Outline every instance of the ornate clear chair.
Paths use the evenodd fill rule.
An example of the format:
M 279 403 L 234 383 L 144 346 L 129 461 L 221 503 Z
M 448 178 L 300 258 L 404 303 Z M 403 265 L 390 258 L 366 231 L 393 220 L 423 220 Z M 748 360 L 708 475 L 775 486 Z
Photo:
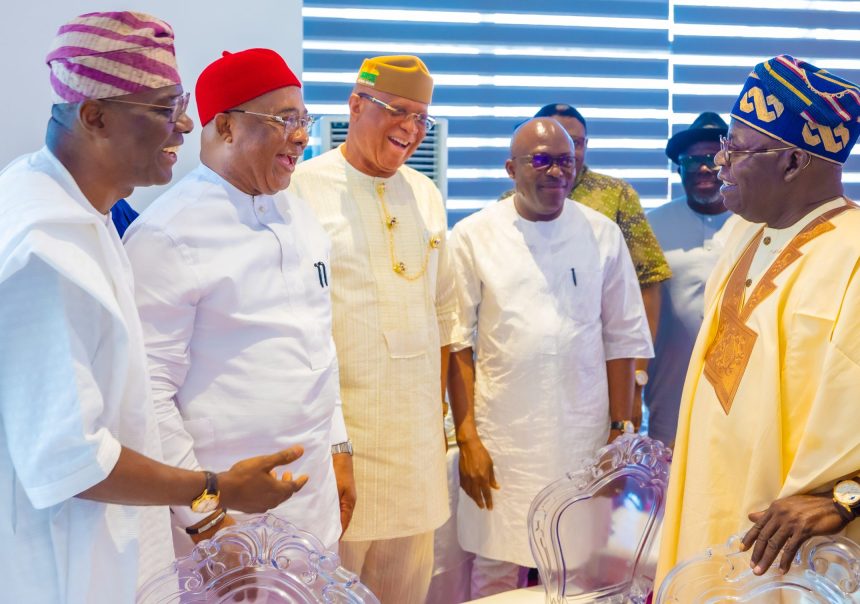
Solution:
M 641 435 L 624 435 L 602 449 L 579 471 L 567 475 L 544 488 L 533 501 L 529 512 L 530 544 L 545 590 L 547 604 L 559 604 L 592 602 L 601 604 L 644 603 L 652 589 L 657 561 L 651 557 L 652 546 L 658 534 L 662 519 L 671 451 L 660 442 Z
M 341 567 L 338 555 L 325 549 L 319 539 L 270 513 L 221 530 L 212 539 L 200 542 L 189 555 L 177 559 L 172 565 L 139 588 L 136 604 L 211 604 L 243 601 L 247 603 L 290 604 L 380 604 L 369 589 L 360 583 L 357 576 Z
M 707 549 L 704 553 L 679 564 L 670 572 L 662 583 L 656 599 L 657 604 L 682 603 L 713 604 L 731 602 L 750 604 L 845 604 L 860 603 L 860 545 L 844 537 L 814 537 L 804 543 L 794 560 L 789 571 L 784 574 L 774 565 L 763 576 L 754 575 L 750 567 L 751 551 L 741 552 L 741 535 L 735 535 L 725 544 Z

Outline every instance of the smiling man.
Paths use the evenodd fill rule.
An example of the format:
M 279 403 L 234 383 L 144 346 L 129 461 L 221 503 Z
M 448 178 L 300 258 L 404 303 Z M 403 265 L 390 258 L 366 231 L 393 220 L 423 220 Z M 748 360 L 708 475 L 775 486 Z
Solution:
M 113 203 L 138 187 L 169 182 L 179 146 L 194 125 L 185 113 L 188 99 L 179 80 L 170 25 L 148 14 L 107 11 L 79 16 L 60 28 L 48 58 L 54 100 L 44 149 L 14 161 L 0 173 L 0 482 L 0 561 L 3 601 L 42 604 L 96 604 L 134 601 L 136 585 L 172 563 L 168 505 L 199 508 L 222 505 L 249 512 L 261 512 L 280 503 L 301 487 L 305 479 L 276 480 L 268 472 L 302 455 L 299 448 L 243 462 L 220 474 L 164 466 L 157 422 L 152 406 L 140 322 L 135 308 L 128 260 L 108 214 Z
M 684 195 L 649 212 L 647 217 L 671 268 L 672 278 L 661 283 L 659 329 L 655 342 L 655 357 L 649 366 L 650 378 L 644 390 L 644 401 L 649 410 L 649 435 L 671 445 L 674 441 L 679 405 L 687 366 L 703 316 L 703 299 L 705 283 L 723 248 L 724 236 L 721 230 L 731 215 L 723 204 L 715 157 L 720 148 L 719 138 L 726 135 L 728 126 L 715 112 L 705 112 L 696 118 L 690 127 L 675 134 L 667 144 L 666 155 L 677 165 L 684 191 Z
M 130 227 L 124 241 L 135 275 L 135 296 L 141 317 L 165 459 L 191 470 L 202 466 L 221 469 L 234 457 L 280 448 L 282 442 L 302 444 L 305 454 L 293 469 L 310 477 L 302 493 L 272 511 L 318 536 L 328 548 L 335 547 L 355 503 L 352 464 L 340 404 L 337 363 L 331 329 L 329 239 L 304 201 L 286 193 L 296 162 L 307 144 L 307 129 L 312 122 L 304 105 L 299 81 L 276 51 L 254 49 L 225 54 L 202 71 L 195 88 L 202 131 L 201 164 L 152 204 Z M 178 554 L 231 521 L 231 517 L 196 513 L 177 507 L 175 538 Z
M 634 359 L 653 356 L 649 330 L 635 271 L 619 227 L 607 217 L 568 198 L 576 178 L 572 139 L 556 120 L 538 117 L 522 125 L 514 135 L 505 169 L 516 184 L 515 193 L 456 224 L 450 242 L 459 307 L 449 390 L 460 452 L 460 485 L 469 497 L 459 497 L 458 531 L 461 548 L 478 554 L 472 571 L 472 599 L 521 587 L 525 568 L 534 565 L 528 541 L 527 515 L 532 500 L 542 488 L 568 471 L 578 470 L 582 461 L 615 437 L 632 414 Z
M 343 564 L 362 578 L 384 604 L 423 604 L 427 593 L 433 565 L 433 531 L 448 518 L 442 402 L 455 300 L 446 255 L 446 215 L 439 191 L 429 178 L 404 165 L 434 124 L 428 113 L 434 83 L 424 63 L 414 55 L 365 59 L 349 99 L 350 121 L 346 144 L 298 166 L 291 189 L 308 201 L 332 238 L 332 293 L 334 308 L 334 334 L 340 365 L 344 416 L 355 446 L 356 484 L 361 497 L 340 548 Z
M 860 90 L 857 86 L 803 61 L 782 55 L 755 66 L 734 106 L 729 131 L 716 158 L 725 206 L 745 219 L 729 232 L 725 249 L 708 282 L 705 293 L 705 316 L 690 362 L 683 393 L 663 529 L 659 575 L 664 576 L 673 565 L 745 531 L 744 546 L 753 548 L 752 561 L 756 573 L 762 573 L 779 557 L 780 567 L 786 571 L 801 544 L 810 536 L 839 532 L 860 512 L 855 478 L 860 470 L 860 432 L 857 427 L 860 380 L 860 210 L 843 196 L 842 167 L 860 133 Z M 860 535 L 857 522 L 847 528 L 855 541 Z

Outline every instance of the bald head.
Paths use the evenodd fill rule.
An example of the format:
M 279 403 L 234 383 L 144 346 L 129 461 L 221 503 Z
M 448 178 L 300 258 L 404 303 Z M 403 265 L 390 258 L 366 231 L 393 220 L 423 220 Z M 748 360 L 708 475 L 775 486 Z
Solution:
M 531 153 L 530 149 L 541 142 L 556 142 L 563 145 L 562 139 L 566 141 L 570 148 L 570 153 L 573 153 L 573 142 L 569 135 L 559 122 L 551 118 L 542 117 L 532 119 L 522 124 L 516 129 L 512 138 L 510 148 L 512 158 L 521 155 Z
M 515 132 L 510 145 L 511 158 L 506 161 L 506 170 L 516 185 L 515 206 L 520 216 L 531 221 L 550 221 L 558 217 L 563 210 L 566 199 L 575 181 L 574 144 L 562 125 L 550 118 L 535 118 L 523 124 Z

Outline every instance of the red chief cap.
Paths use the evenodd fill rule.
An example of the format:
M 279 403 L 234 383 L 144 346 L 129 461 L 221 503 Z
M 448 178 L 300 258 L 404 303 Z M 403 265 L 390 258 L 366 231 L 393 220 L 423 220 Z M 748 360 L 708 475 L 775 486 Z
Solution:
M 205 68 L 197 80 L 195 94 L 201 126 L 205 126 L 216 114 L 236 107 L 250 100 L 277 89 L 293 86 L 301 88 L 301 83 L 279 54 L 271 49 L 255 48 L 235 53 L 224 51 L 221 57 Z

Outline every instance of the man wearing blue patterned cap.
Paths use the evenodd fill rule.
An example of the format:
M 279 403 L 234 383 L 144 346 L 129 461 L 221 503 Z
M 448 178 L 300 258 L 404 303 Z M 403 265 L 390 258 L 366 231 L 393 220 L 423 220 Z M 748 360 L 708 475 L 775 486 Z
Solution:
M 856 540 L 860 535 L 858 484 L 854 479 L 860 472 L 860 431 L 857 426 L 860 373 L 860 210 L 842 194 L 842 165 L 860 133 L 860 88 L 806 62 L 783 55 L 755 66 L 733 108 L 730 128 L 717 157 L 725 206 L 743 218 L 728 235 L 726 247 L 706 287 L 704 319 L 689 366 L 681 404 L 672 473 L 669 486 L 658 579 L 676 564 L 740 533 L 751 554 L 755 574 L 763 574 L 782 552 L 779 565 L 786 571 L 799 547 L 809 536 L 846 531 Z

